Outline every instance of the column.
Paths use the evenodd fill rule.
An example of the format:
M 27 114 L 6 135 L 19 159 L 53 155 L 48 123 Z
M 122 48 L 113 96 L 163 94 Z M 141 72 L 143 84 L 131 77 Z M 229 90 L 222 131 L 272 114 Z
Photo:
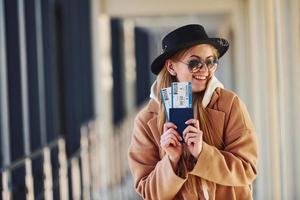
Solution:
M 94 100 L 95 116 L 97 120 L 97 137 L 99 145 L 98 152 L 99 160 L 95 161 L 92 165 L 99 165 L 99 172 L 98 177 L 93 177 L 96 182 L 93 182 L 93 198 L 109 199 L 108 190 L 108 184 L 110 180 L 111 172 L 109 162 L 111 156 L 108 147 L 110 135 L 113 133 L 112 120 L 112 86 L 113 82 L 112 77 L 112 67 L 110 51 L 111 38 L 110 37 L 110 19 L 106 12 L 105 5 L 106 1 L 93 0 L 91 3 L 91 12 L 92 44 L 92 57 L 94 88 Z

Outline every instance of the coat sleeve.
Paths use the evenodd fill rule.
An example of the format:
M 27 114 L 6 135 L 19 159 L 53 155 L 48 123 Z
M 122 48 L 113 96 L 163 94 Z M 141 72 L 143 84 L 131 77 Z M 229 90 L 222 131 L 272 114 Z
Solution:
M 221 185 L 230 186 L 244 186 L 252 183 L 256 176 L 256 165 L 258 154 L 257 142 L 253 126 L 245 106 L 239 99 L 237 96 L 233 100 L 227 123 L 225 126 L 225 139 L 224 143 L 225 147 L 224 150 L 220 150 L 215 147 L 203 142 L 203 148 L 201 152 L 194 168 L 190 173 Z
M 150 200 L 166 200 L 173 199 L 181 188 L 185 181 L 186 180 L 176 175 L 171 165 L 171 163 L 167 155 L 160 159 L 158 147 L 155 143 L 150 130 L 144 122 L 138 117 L 135 120 L 133 134 L 131 142 L 128 153 L 129 165 L 131 171 L 134 178 L 135 188 L 138 193 L 145 199 Z

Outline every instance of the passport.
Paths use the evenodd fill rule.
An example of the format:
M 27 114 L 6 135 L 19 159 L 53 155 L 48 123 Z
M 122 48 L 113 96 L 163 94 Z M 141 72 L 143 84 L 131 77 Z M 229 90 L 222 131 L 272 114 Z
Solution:
M 182 138 L 183 139 L 183 131 L 188 125 L 184 123 L 188 120 L 194 118 L 193 112 L 193 108 L 170 108 L 169 111 L 169 116 L 170 120 L 169 121 L 174 123 L 177 127 L 177 131 Z M 184 143 L 184 140 L 182 140 L 183 141 Z

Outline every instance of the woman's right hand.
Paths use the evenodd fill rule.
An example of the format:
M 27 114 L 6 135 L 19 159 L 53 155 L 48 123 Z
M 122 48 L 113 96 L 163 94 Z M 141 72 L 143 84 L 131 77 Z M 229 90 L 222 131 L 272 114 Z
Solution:
M 175 124 L 171 122 L 168 122 L 164 124 L 163 133 L 161 136 L 160 143 L 161 146 L 168 156 L 171 162 L 173 168 L 175 171 L 178 162 L 181 156 L 183 150 L 182 149 L 182 144 L 179 142 L 182 140 L 181 137 L 176 130 L 177 128 Z

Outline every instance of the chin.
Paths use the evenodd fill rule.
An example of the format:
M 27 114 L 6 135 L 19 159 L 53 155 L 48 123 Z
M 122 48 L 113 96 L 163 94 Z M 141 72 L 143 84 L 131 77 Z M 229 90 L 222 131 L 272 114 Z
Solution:
M 206 87 L 204 86 L 200 87 L 196 87 L 192 86 L 192 92 L 201 92 L 205 91 Z
M 192 82 L 192 92 L 201 92 L 205 91 L 206 87 L 206 83 L 208 83 L 206 81 L 199 84 L 199 83 L 197 80 L 196 82 Z

